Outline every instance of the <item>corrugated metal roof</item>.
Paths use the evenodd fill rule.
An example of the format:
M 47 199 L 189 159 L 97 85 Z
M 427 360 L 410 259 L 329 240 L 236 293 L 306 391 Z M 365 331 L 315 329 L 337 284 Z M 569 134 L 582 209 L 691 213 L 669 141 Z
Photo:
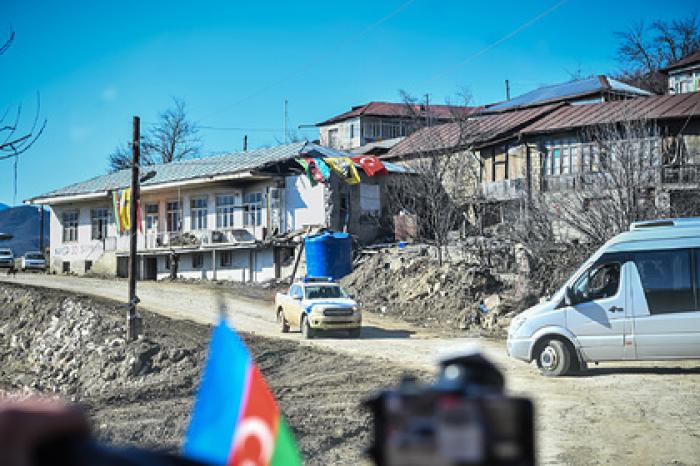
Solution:
M 349 154 L 308 142 L 299 142 L 269 148 L 265 148 L 219 156 L 201 158 L 166 164 L 157 164 L 143 168 L 144 172 L 152 170 L 156 171 L 156 175 L 151 179 L 144 182 L 142 186 L 153 186 L 168 183 L 244 172 L 259 168 L 271 163 L 278 162 L 304 155 L 322 156 L 326 157 L 349 156 Z M 64 187 L 30 199 L 29 200 L 77 195 L 103 192 L 127 187 L 130 183 L 131 175 L 130 168 L 116 172 L 100 176 Z
M 631 99 L 602 103 L 582 105 L 569 105 L 562 107 L 525 127 L 519 132 L 523 135 L 529 135 L 573 129 L 578 127 L 593 126 L 621 121 L 650 119 L 657 120 L 696 117 L 700 117 L 700 92 L 673 95 L 642 97 Z
M 652 95 L 646 91 L 607 77 L 603 75 L 552 85 L 542 87 L 516 97 L 510 100 L 493 105 L 487 107 L 486 111 L 497 111 L 509 109 L 519 108 L 558 101 L 566 101 L 570 99 L 596 94 L 613 91 L 639 95 Z
M 700 64 L 700 51 L 697 51 L 683 58 L 676 62 L 661 70 L 662 72 L 666 72 L 681 68 L 695 64 Z
M 381 150 L 387 151 L 394 146 L 404 139 L 406 137 L 396 137 L 398 138 L 385 139 L 385 140 L 368 143 L 364 145 L 351 150 L 350 153 L 357 155 L 361 155 L 370 153 L 378 149 Z
M 412 134 L 391 149 L 382 159 L 388 159 L 434 151 L 472 146 L 477 147 L 485 145 L 492 141 L 500 140 L 516 133 L 519 129 L 533 121 L 553 111 L 564 104 L 551 104 L 544 106 L 506 112 L 476 116 L 462 122 L 456 122 L 424 128 Z
M 410 106 L 405 103 L 375 102 L 370 102 L 363 105 L 353 107 L 350 111 L 337 115 L 316 125 L 317 126 L 323 126 L 360 116 L 393 117 L 409 118 L 419 116 L 425 116 L 425 109 L 423 105 L 416 105 Z M 483 107 L 454 106 L 446 105 L 429 105 L 429 113 L 432 118 L 445 121 L 455 118 L 455 115 L 462 117 L 478 111 Z

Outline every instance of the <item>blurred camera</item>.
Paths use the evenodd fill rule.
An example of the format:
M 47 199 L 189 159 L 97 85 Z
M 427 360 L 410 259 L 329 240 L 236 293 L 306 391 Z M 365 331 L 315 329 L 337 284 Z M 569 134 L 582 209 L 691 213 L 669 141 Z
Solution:
M 534 465 L 535 461 L 533 405 L 529 399 L 504 395 L 504 380 L 500 371 L 479 352 L 469 352 L 441 360 L 438 380 L 430 385 L 419 385 L 415 378 L 405 378 L 397 389 L 384 391 L 366 402 L 373 415 L 373 442 L 368 452 L 377 466 L 399 466 L 506 465 Z

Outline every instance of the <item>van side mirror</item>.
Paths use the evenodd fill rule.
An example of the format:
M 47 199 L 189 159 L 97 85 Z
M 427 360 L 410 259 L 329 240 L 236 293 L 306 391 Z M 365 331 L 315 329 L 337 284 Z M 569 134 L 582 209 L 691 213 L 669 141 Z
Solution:
M 564 295 L 564 304 L 567 306 L 571 306 L 574 304 L 575 300 L 574 294 L 571 288 L 572 287 L 566 287 Z

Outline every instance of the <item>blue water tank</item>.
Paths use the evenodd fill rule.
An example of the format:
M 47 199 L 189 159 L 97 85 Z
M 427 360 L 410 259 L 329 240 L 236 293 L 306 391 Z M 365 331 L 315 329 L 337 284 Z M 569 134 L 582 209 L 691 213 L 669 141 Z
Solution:
M 305 250 L 306 258 L 307 276 L 312 277 L 329 277 L 335 280 L 339 279 L 348 274 L 352 271 L 352 241 L 349 234 L 336 232 L 325 231 L 318 234 L 310 235 L 305 238 Z

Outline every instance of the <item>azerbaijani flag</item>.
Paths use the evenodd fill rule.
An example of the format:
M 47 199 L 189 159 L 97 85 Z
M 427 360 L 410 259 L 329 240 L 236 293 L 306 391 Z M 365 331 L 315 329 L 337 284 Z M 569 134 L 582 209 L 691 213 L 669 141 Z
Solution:
M 244 343 L 222 318 L 213 332 L 207 361 L 198 392 L 184 446 L 184 454 L 193 459 L 217 465 L 264 466 L 301 465 L 301 459 L 294 439 L 260 371 L 253 361 Z

